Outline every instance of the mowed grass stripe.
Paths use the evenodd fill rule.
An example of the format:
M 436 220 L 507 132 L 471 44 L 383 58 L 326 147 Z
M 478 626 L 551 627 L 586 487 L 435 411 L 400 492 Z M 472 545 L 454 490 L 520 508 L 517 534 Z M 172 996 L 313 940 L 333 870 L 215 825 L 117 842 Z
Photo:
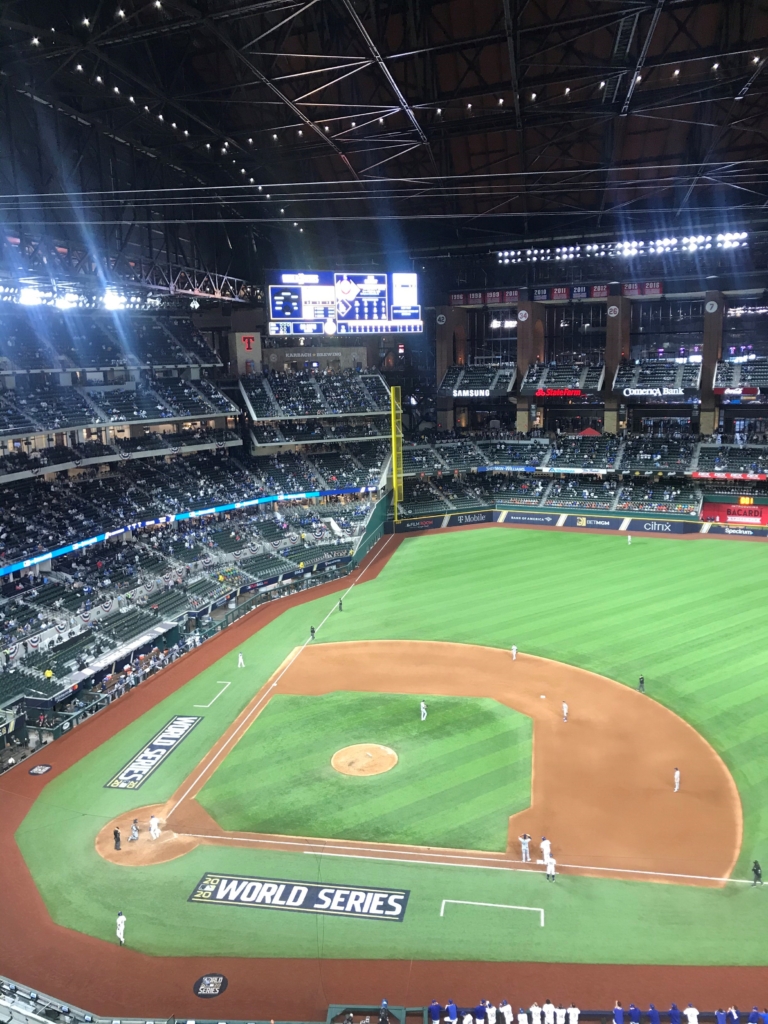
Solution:
M 444 846 L 454 845 L 460 835 L 463 847 L 496 851 L 505 849 L 508 817 L 530 803 L 532 721 L 493 700 L 430 696 L 427 722 L 419 721 L 419 695 L 375 694 L 338 691 L 321 696 L 276 695 L 209 781 L 198 798 L 223 827 L 233 830 Z M 342 775 L 329 764 L 334 753 L 343 747 L 364 742 L 380 743 L 395 748 L 400 761 L 389 772 L 365 778 Z

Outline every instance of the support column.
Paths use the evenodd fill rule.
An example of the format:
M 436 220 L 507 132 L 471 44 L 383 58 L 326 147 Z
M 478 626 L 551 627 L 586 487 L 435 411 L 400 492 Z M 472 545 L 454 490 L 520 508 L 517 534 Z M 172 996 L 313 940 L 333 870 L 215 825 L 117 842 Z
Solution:
M 605 362 L 604 399 L 604 432 L 614 434 L 618 433 L 618 412 L 621 398 L 612 392 L 613 379 L 622 360 L 630 357 L 630 318 L 631 308 L 629 299 L 621 295 L 621 287 L 619 282 L 610 282 L 607 302 Z
M 708 278 L 705 296 L 702 354 L 700 433 L 706 435 L 715 433 L 718 423 L 718 412 L 713 391 L 717 362 L 722 356 L 723 319 L 724 313 L 724 298 L 716 279 Z
M 467 310 L 460 307 L 441 306 L 436 309 L 437 318 L 436 329 L 436 386 L 439 386 L 449 366 L 466 362 L 467 323 L 468 317 Z
M 544 362 L 545 354 L 544 323 L 544 305 L 530 301 L 527 297 L 527 293 L 521 290 L 521 297 L 518 303 L 517 352 L 518 381 L 522 381 L 528 368 L 537 362 Z M 528 433 L 531 428 L 530 415 L 531 402 L 528 397 L 518 396 L 516 422 L 516 428 L 519 432 Z

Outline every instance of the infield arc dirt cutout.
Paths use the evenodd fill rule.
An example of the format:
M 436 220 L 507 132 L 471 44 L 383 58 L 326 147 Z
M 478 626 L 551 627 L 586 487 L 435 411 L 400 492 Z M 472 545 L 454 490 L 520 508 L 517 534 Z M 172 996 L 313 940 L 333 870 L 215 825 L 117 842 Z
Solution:
M 138 866 L 175 859 L 200 844 L 239 845 L 250 841 L 262 848 L 334 847 L 352 848 L 349 841 L 224 831 L 194 798 L 274 694 L 318 695 L 340 690 L 491 698 L 534 719 L 531 806 L 510 817 L 505 853 L 439 849 L 442 862 L 469 866 L 492 863 L 521 870 L 519 834 L 532 835 L 534 860 L 541 835 L 550 837 L 560 870 L 596 876 L 711 886 L 724 885 L 736 862 L 742 841 L 742 810 L 736 786 L 722 759 L 694 728 L 658 702 L 608 678 L 562 663 L 519 653 L 515 662 L 506 650 L 445 642 L 384 640 L 310 645 L 284 662 L 166 804 L 129 810 L 105 825 L 96 838 L 96 849 L 105 859 Z M 371 775 L 394 766 L 397 753 L 379 744 L 361 744 L 335 753 L 334 768 Z M 144 831 L 140 840 L 115 852 L 111 833 L 116 824 L 127 834 L 134 816 L 146 821 L 153 811 L 163 825 L 161 839 L 152 842 Z M 352 847 L 359 856 L 436 857 L 434 848 L 357 841 Z M 681 771 L 681 791 L 674 792 L 674 768 Z M 568 703 L 568 721 L 563 721 L 563 702 Z

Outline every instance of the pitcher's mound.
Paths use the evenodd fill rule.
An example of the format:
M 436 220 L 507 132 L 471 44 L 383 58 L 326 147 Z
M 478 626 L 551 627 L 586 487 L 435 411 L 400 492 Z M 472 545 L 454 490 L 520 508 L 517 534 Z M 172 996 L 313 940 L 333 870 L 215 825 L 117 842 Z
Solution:
M 331 760 L 332 767 L 337 771 L 343 774 L 359 776 L 370 776 L 383 773 L 393 768 L 398 763 L 398 756 L 391 748 L 373 743 L 354 744 L 335 752 Z

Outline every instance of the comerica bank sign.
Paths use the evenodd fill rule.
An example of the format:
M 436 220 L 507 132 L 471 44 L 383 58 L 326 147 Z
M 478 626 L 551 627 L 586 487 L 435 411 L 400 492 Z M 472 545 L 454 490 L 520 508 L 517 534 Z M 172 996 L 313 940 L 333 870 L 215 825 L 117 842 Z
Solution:
M 624 397 L 683 397 L 686 393 L 683 388 L 675 387 L 626 387 L 621 390 Z

